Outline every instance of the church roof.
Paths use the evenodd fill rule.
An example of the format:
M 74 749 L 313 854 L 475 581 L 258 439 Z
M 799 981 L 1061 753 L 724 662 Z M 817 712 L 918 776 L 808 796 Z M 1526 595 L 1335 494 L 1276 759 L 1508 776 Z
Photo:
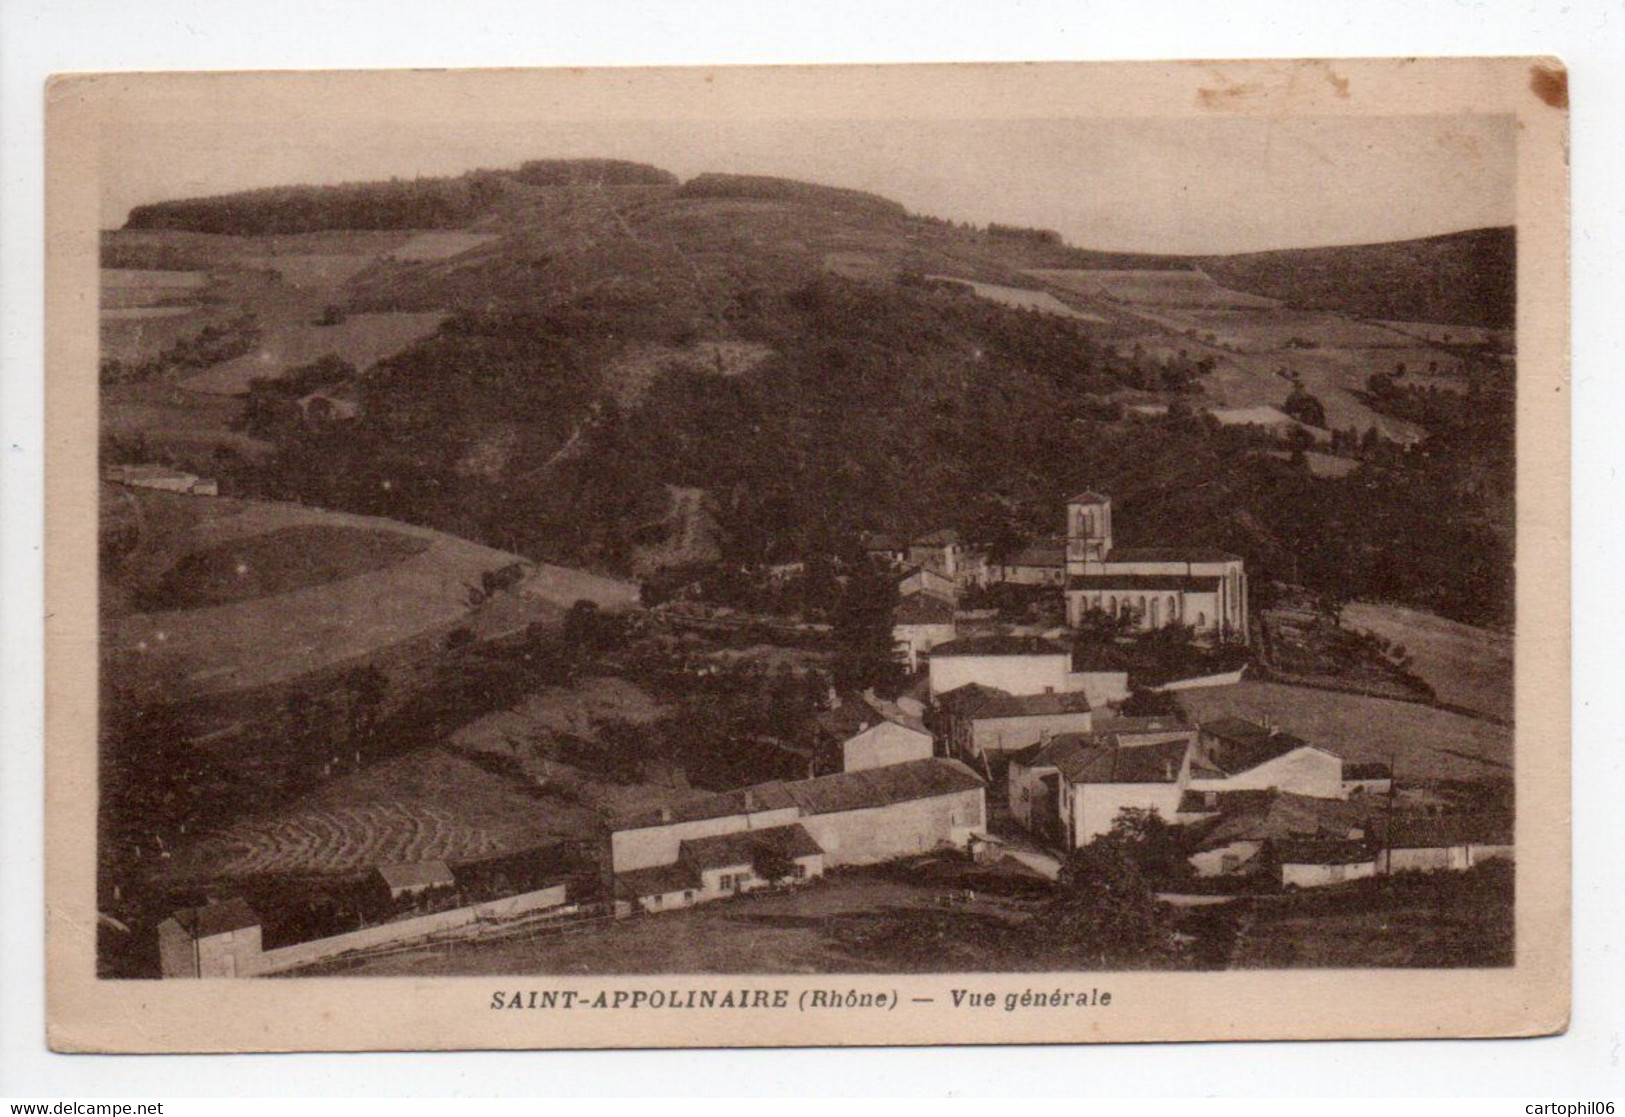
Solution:
M 961 656 L 1068 655 L 1068 650 L 1063 646 L 1036 636 L 989 635 L 983 636 L 964 637 L 936 645 L 931 651 L 931 657 L 938 658 Z
M 918 546 L 933 546 L 937 547 L 953 545 L 957 545 L 960 541 L 959 533 L 951 528 L 945 528 L 923 534 L 912 540 L 912 544 Z
M 1188 738 L 1140 745 L 1126 743 L 1114 734 L 1060 734 L 1043 745 L 1033 746 L 1011 755 L 1011 760 L 1029 768 L 1055 767 L 1070 783 L 1093 784 L 1134 783 L 1172 783 L 1176 781 L 1190 746 Z
M 1095 492 L 1086 490 L 1067 499 L 1067 504 L 1106 504 L 1111 501 L 1108 496 Z

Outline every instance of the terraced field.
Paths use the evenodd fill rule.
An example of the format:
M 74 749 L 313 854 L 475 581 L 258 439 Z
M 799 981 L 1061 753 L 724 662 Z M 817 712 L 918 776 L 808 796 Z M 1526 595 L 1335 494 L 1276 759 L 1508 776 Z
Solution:
M 389 760 L 355 775 L 340 778 L 280 812 L 245 820 L 179 850 L 162 874 L 173 882 L 259 876 L 341 875 L 361 872 L 378 865 L 427 860 L 459 860 L 535 846 L 560 838 L 585 838 L 594 832 L 598 820 L 591 810 L 542 795 L 441 749 L 425 749 Z
M 1109 321 L 1102 316 L 1085 312 L 1067 305 L 1047 291 L 975 281 L 951 276 L 932 275 L 928 279 L 946 280 L 972 288 L 977 296 L 1017 309 L 1034 310 L 1084 321 L 1103 323 Z
M 236 359 L 218 364 L 182 382 L 182 386 L 191 391 L 225 395 L 245 394 L 252 378 L 275 378 L 291 369 L 328 356 L 337 356 L 362 371 L 435 332 L 446 316 L 439 312 L 353 314 L 338 324 L 326 326 L 304 324 L 279 326 L 267 331 L 254 351 Z
M 1106 298 L 1118 302 L 1157 307 L 1270 309 L 1281 305 L 1276 300 L 1229 289 L 1221 286 L 1205 273 L 1197 270 L 1133 270 L 1031 269 L 1026 274 L 1063 289 L 1087 296 Z

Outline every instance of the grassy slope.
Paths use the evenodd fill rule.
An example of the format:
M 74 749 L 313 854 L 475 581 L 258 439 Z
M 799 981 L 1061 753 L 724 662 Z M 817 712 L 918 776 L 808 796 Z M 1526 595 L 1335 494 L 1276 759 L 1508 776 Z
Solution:
M 1513 643 L 1510 634 L 1471 626 L 1402 606 L 1357 602 L 1344 606 L 1343 625 L 1369 631 L 1404 647 L 1415 657 L 1414 671 L 1433 687 L 1441 701 L 1507 719 L 1513 715 Z

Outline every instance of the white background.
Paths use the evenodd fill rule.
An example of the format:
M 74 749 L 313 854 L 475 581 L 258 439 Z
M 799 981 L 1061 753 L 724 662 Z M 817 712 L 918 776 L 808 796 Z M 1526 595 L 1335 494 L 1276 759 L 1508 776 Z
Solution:
M 285 0 L 261 4 L 167 0 L 0 0 L 0 110 L 4 124 L 0 245 L 4 298 L 0 336 L 0 934 L 0 1096 L 48 1098 L 302 1095 L 672 1093 L 1035 1093 L 1249 1095 L 1497 1095 L 1562 1101 L 1625 1095 L 1625 985 L 1620 891 L 1625 885 L 1624 686 L 1620 685 L 1625 517 L 1621 515 L 1620 326 L 1625 309 L 1625 4 L 1621 0 L 1400 2 L 1392 0 L 949 4 L 715 2 L 700 4 Z M 42 412 L 42 83 L 49 72 L 85 70 L 933 61 L 1556 53 L 1570 66 L 1574 163 L 1574 665 L 1574 1023 L 1565 1037 L 1523 1041 L 737 1052 L 177 1057 L 57 1057 L 43 1049 L 41 656 Z

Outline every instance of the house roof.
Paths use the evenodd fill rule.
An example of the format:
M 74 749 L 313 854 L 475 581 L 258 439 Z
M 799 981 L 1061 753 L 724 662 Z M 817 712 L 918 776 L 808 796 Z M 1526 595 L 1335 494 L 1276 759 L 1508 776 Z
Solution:
M 1086 490 L 1067 499 L 1066 503 L 1070 505 L 1077 504 L 1102 504 L 1109 503 L 1110 497 L 1093 491 Z
M 698 871 L 751 864 L 759 848 L 767 847 L 793 859 L 822 854 L 823 850 L 800 823 L 757 830 L 750 830 L 685 840 L 680 843 L 680 857 Z
M 796 805 L 786 789 L 788 785 L 782 781 L 774 780 L 731 791 L 713 794 L 679 803 L 667 808 L 668 818 L 659 810 L 650 810 L 627 816 L 614 825 L 614 830 L 633 830 L 747 813 L 746 798 L 751 798 L 750 812 L 758 812 L 790 808 Z
M 1433 816 L 1402 815 L 1391 818 L 1379 818 L 1377 829 L 1385 846 L 1404 849 L 1437 848 L 1470 844 L 1509 845 L 1513 842 L 1513 821 L 1505 815 L 1483 814 Z
M 1025 696 L 1012 696 L 1001 691 L 987 695 L 973 708 L 965 712 L 974 719 L 1006 719 L 1089 712 L 1092 708 L 1085 693 L 1079 692 L 1050 693 Z
M 671 864 L 632 870 L 616 874 L 615 885 L 621 895 L 632 898 L 665 895 L 681 891 L 700 888 L 702 883 L 696 871 L 686 863 L 679 862 Z
M 1247 771 L 1299 749 L 1312 748 L 1332 756 L 1336 754 L 1321 746 L 1314 745 L 1290 733 L 1273 730 L 1241 718 L 1224 717 L 1200 724 L 1201 732 L 1223 743 L 1214 759 L 1220 769 L 1231 775 Z
M 1010 760 L 1030 768 L 1054 767 L 1071 783 L 1094 784 L 1134 783 L 1172 783 L 1176 781 L 1190 746 L 1188 740 L 1162 741 L 1139 745 L 1115 734 L 1061 734 L 1046 743 L 1012 754 Z
M 1068 578 L 1067 589 L 1093 591 L 1138 590 L 1145 591 L 1216 592 L 1220 579 L 1216 576 L 1117 574 L 1109 573 L 1073 575 Z
M 1334 799 L 1319 799 L 1286 792 L 1267 790 L 1217 793 L 1220 815 L 1199 839 L 1198 848 L 1210 850 L 1238 841 L 1313 839 L 1347 840 L 1350 831 L 1366 827 L 1367 815 L 1360 803 Z M 1187 813 L 1193 804 L 1205 804 L 1205 796 L 1199 792 L 1187 792 L 1180 805 L 1180 813 Z M 1198 805 L 1195 810 L 1206 809 Z
M 959 533 L 951 528 L 944 528 L 922 534 L 914 538 L 911 543 L 916 546 L 940 546 L 957 545 L 961 540 Z
M 1387 764 L 1378 762 L 1353 763 L 1345 761 L 1343 765 L 1342 776 L 1343 780 L 1379 780 L 1392 778 L 1392 773 L 1390 768 Z
M 1194 547 L 1190 548 L 1166 547 L 1114 547 L 1107 555 L 1105 561 L 1108 565 L 1114 563 L 1217 563 L 1243 561 L 1240 556 L 1215 548 Z
M 262 920 L 245 900 L 238 896 L 223 902 L 179 910 L 173 913 L 172 917 L 192 938 L 201 939 L 259 925 Z
M 983 636 L 962 637 L 937 645 L 931 649 L 931 657 L 976 656 L 1057 655 L 1069 655 L 1066 647 L 1036 636 L 989 635 Z
M 814 715 L 814 719 L 821 730 L 837 740 L 844 741 L 883 722 L 889 722 L 914 732 L 929 736 L 922 723 L 915 719 L 899 713 L 889 713 L 880 709 L 861 696 L 846 695 L 838 707 Z
M 448 865 L 442 860 L 403 863 L 379 867 L 377 871 L 387 886 L 393 889 L 415 887 L 437 887 L 455 885 L 455 879 Z
M 952 624 L 955 618 L 955 605 L 936 594 L 923 591 L 917 591 L 906 595 L 901 599 L 894 613 L 894 624 L 900 625 L 921 624 Z
M 1007 559 L 1004 565 L 1018 567 L 1036 567 L 1047 568 L 1064 567 L 1066 560 L 1066 541 L 1062 539 L 1049 539 L 1031 542 L 1015 555 Z
M 784 785 L 803 815 L 814 815 L 885 806 L 908 801 L 930 798 L 984 787 L 983 781 L 959 761 L 943 758 L 926 758 L 898 764 L 851 772 L 844 772 Z
M 1341 840 L 1289 840 L 1271 842 L 1271 846 L 1276 862 L 1283 864 L 1331 865 L 1366 863 L 1375 861 L 1372 848 L 1365 841 Z

